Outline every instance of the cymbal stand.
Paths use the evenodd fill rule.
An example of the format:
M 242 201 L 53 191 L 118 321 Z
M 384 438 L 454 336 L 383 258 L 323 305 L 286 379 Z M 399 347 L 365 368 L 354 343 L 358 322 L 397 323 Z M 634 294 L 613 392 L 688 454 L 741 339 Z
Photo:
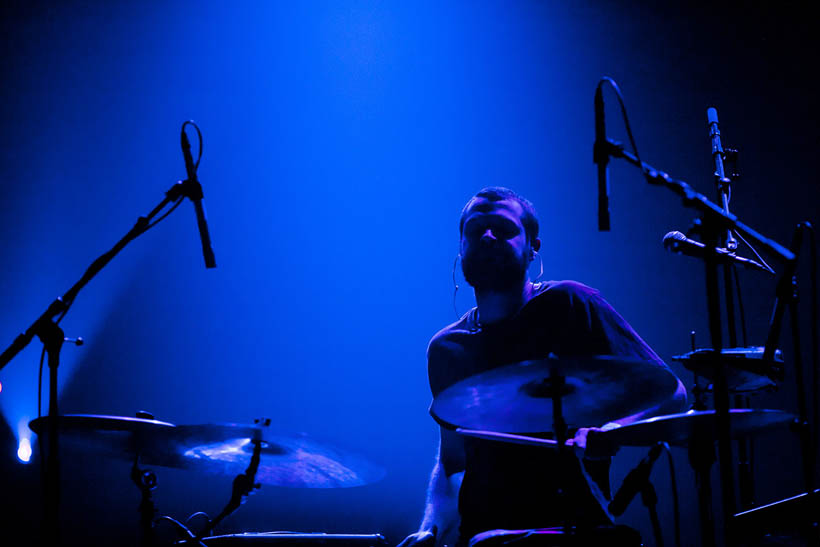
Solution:
M 698 498 L 699 519 L 701 531 L 701 544 L 705 547 L 712 547 L 716 546 L 715 539 L 714 516 L 712 498 L 713 494 L 711 484 L 711 469 L 715 461 L 714 447 L 711 439 L 698 436 L 690 441 L 688 445 L 688 456 L 690 464 L 695 473 L 695 481 Z M 701 386 L 699 374 L 694 373 L 693 386 L 693 391 L 695 398 L 693 409 L 697 411 L 708 410 L 705 398 L 708 387 Z M 695 330 L 690 332 L 692 352 L 696 350 L 695 337 Z
M 773 356 L 777 348 L 785 307 L 789 307 L 793 344 L 795 372 L 795 381 L 797 392 L 798 419 L 795 425 L 801 445 L 805 486 L 807 494 L 813 492 L 815 483 L 815 459 L 811 439 L 811 432 L 808 419 L 808 410 L 805 392 L 798 311 L 798 288 L 796 274 L 797 259 L 785 268 L 777 287 L 777 294 L 763 357 L 769 359 Z M 807 222 L 801 222 L 796 226 L 791 245 L 791 251 L 797 256 L 802 242 L 803 233 L 808 227 Z
M 223 520 L 241 506 L 254 489 L 260 488 L 260 484 L 255 483 L 255 478 L 261 459 L 261 451 L 262 439 L 256 438 L 251 441 L 254 445 L 252 457 L 248 467 L 245 472 L 236 476 L 233 482 L 232 495 L 222 512 L 216 517 L 202 530 L 194 536 L 186 540 L 186 542 L 201 544 L 204 537 L 209 533 Z
M 135 458 L 131 473 L 131 479 L 139 489 L 141 493 L 141 501 L 139 506 L 141 529 L 141 545 L 147 547 L 156 545 L 156 536 L 154 528 L 154 520 L 157 510 L 152 498 L 152 493 L 157 485 L 157 479 L 156 474 L 149 470 L 140 469 L 138 465 L 139 461 L 139 453 Z
M 711 468 L 715 460 L 713 440 L 699 436 L 690 441 L 688 449 L 689 462 L 695 473 L 695 477 L 701 533 L 701 544 L 705 547 L 712 547 L 716 546 L 711 480 Z
M 161 220 L 172 211 L 174 206 L 154 223 L 150 221 L 169 204 L 177 204 L 186 197 L 190 197 L 191 187 L 182 182 L 177 182 L 166 192 L 163 200 L 145 217 L 139 217 L 134 226 L 107 252 L 97 258 L 87 269 L 79 280 L 61 296 L 54 300 L 42 314 L 0 354 L 0 371 L 37 336 L 43 342 L 45 350 L 48 355 L 49 377 L 49 422 L 46 439 L 47 447 L 46 468 L 44 472 L 44 494 L 45 540 L 48 545 L 60 545 L 59 520 L 60 486 L 59 468 L 58 401 L 58 371 L 61 349 L 66 336 L 58 324 L 68 311 L 80 291 L 128 244 Z
M 549 384 L 547 395 L 552 398 L 553 418 L 553 427 L 558 450 L 560 466 L 566 466 L 570 456 L 566 443 L 568 435 L 567 425 L 563 416 L 562 403 L 562 397 L 569 393 L 564 376 L 558 371 L 556 366 L 550 370 L 550 377 L 545 381 Z M 571 494 L 566 486 L 566 473 L 560 471 L 559 488 L 559 500 L 564 508 L 563 523 L 564 534 L 569 535 L 573 532 L 573 521 L 570 517 L 570 512 L 574 510 L 574 504 L 568 502 L 567 497 Z

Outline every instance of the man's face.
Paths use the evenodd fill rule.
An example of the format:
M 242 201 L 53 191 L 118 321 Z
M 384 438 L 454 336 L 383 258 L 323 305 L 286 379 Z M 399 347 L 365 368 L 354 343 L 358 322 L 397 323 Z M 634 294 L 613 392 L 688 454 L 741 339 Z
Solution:
M 513 289 L 524 281 L 529 264 L 531 251 L 521 219 L 523 209 L 516 200 L 506 200 L 494 201 L 479 197 L 473 200 L 468 209 L 465 219 L 461 240 L 462 271 L 468 283 L 478 289 L 500 291 Z

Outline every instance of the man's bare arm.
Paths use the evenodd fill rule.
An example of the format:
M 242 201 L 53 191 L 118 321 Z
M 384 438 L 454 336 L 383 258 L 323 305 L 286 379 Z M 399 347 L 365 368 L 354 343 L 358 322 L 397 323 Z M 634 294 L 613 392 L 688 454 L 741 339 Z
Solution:
M 458 503 L 458 495 L 464 472 L 464 454 L 463 441 L 456 433 L 442 428 L 440 432 L 439 453 L 433 468 L 428 488 L 423 519 L 418 531 L 405 539 L 398 547 L 428 547 L 434 544 L 439 547 L 446 545 L 452 547 L 456 540 L 459 526 Z

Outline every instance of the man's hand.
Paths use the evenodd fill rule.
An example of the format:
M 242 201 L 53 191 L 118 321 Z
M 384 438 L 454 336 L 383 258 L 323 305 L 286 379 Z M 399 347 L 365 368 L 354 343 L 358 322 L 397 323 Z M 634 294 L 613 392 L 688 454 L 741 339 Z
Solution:
M 579 459 L 596 460 L 602 460 L 610 458 L 617 452 L 619 447 L 606 440 L 602 434 L 609 429 L 605 428 L 582 428 L 578 429 L 573 439 L 568 440 L 568 444 L 574 447 L 575 453 Z
M 422 530 L 410 535 L 401 542 L 397 547 L 434 547 L 437 534 L 437 527 L 434 525 L 431 530 Z

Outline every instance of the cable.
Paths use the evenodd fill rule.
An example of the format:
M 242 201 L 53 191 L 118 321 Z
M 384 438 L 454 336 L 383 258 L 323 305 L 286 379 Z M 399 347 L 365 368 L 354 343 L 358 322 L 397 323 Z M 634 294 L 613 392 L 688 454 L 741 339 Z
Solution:
M 775 270 L 770 267 L 752 245 L 748 243 L 742 235 L 736 231 L 731 232 L 736 236 L 753 252 L 756 257 L 764 266 L 764 267 L 768 269 L 771 274 L 776 274 Z
M 676 547 L 681 547 L 681 541 L 680 516 L 679 498 L 673 459 L 670 447 L 667 442 L 662 442 L 663 448 L 667 452 L 670 474 L 670 481 L 673 493 L 674 521 L 675 531 Z
M 176 202 L 174 202 L 168 211 L 147 226 L 144 230 L 147 230 L 153 227 L 169 215 L 184 201 L 184 197 L 180 197 Z
M 604 82 L 609 83 L 615 92 L 620 104 L 626 130 L 634 153 L 643 173 L 646 174 L 643 166 L 643 162 L 641 162 L 638 150 L 630 126 L 623 97 L 619 88 L 613 79 L 605 76 L 598 83 L 599 90 Z
M 456 270 L 460 254 L 456 256 L 454 261 L 452 273 L 452 278 L 454 287 L 453 298 L 453 308 L 457 319 L 461 318 L 457 307 L 457 295 L 459 288 L 459 286 L 456 280 Z
M 44 345 L 40 356 L 38 378 L 37 412 L 38 418 L 42 417 L 42 391 L 44 363 L 46 350 Z M 151 229 L 173 212 L 185 198 L 181 196 L 177 201 L 173 202 L 169 210 L 152 222 L 144 227 L 139 233 L 134 234 L 130 241 Z M 73 297 L 65 302 L 65 306 L 60 314 L 54 321 L 57 326 L 67 314 L 73 303 Z M 86 271 L 83 276 L 88 275 L 89 271 L 98 260 L 112 253 L 116 249 L 111 249 L 99 257 Z M 201 133 L 200 135 L 200 159 L 201 157 Z M 43 452 L 41 449 L 41 461 Z M 198 127 L 196 132 L 200 133 Z M 185 122 L 190 123 L 196 127 L 192 122 Z
M 155 519 L 155 523 L 166 521 L 171 523 L 184 544 L 188 544 L 189 542 L 194 541 L 199 545 L 204 547 L 206 545 L 200 540 L 196 539 L 196 537 L 187 526 L 175 519 L 169 516 L 160 516 Z
M 204 512 L 200 511 L 194 513 L 187 518 L 185 522 L 186 526 L 190 529 L 190 525 L 192 520 L 197 517 L 203 516 L 206 520 L 206 529 L 211 525 L 212 521 L 208 514 Z
M 186 126 L 190 125 L 194 127 L 197 133 L 199 142 L 199 147 L 198 145 L 199 151 L 197 160 L 195 163 L 194 168 L 197 170 L 202 156 L 203 142 L 202 135 L 199 128 L 194 122 L 189 120 L 183 123 L 181 130 L 184 131 Z

